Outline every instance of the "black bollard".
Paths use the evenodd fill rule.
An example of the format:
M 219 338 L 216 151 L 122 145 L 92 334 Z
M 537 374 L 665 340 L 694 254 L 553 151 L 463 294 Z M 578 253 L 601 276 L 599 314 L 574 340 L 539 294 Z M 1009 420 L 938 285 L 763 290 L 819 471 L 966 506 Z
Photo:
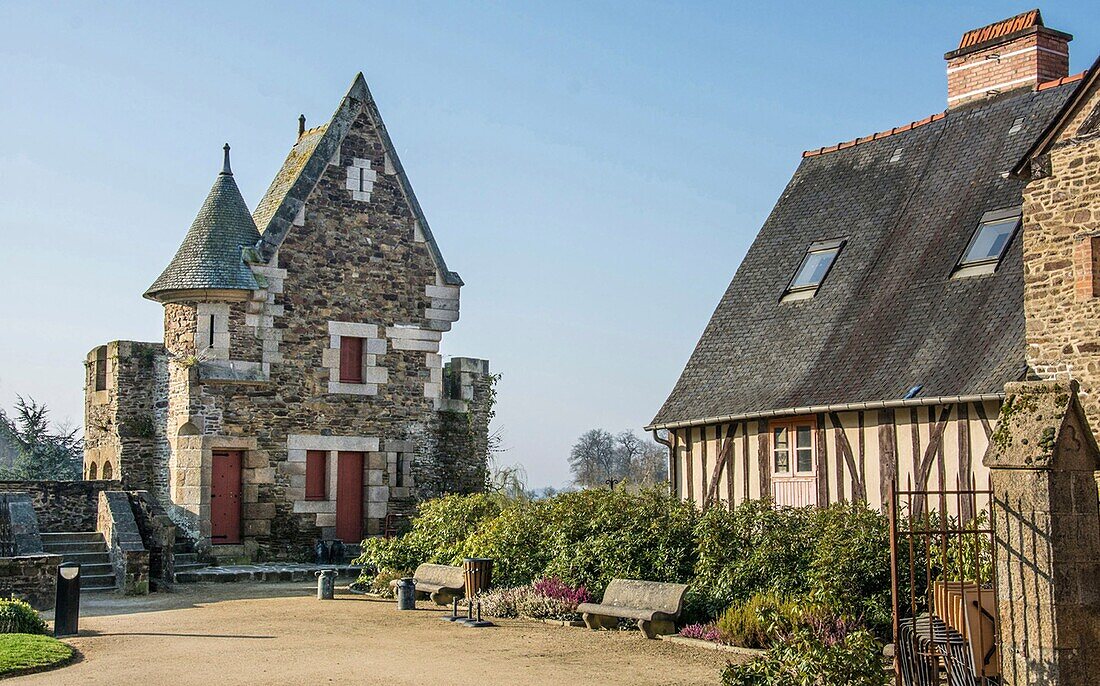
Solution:
M 463 624 L 468 627 L 481 628 L 494 626 L 493 622 L 485 621 L 483 620 L 481 614 L 481 601 L 477 600 L 477 611 L 476 620 L 472 619 Z
M 61 563 L 58 568 L 55 604 L 54 636 L 58 637 L 73 636 L 78 634 L 80 591 L 80 565 L 76 563 Z
M 452 611 L 450 615 L 445 615 L 440 618 L 442 621 L 453 622 L 451 623 L 462 621 L 462 619 L 458 615 L 458 596 L 452 596 Z

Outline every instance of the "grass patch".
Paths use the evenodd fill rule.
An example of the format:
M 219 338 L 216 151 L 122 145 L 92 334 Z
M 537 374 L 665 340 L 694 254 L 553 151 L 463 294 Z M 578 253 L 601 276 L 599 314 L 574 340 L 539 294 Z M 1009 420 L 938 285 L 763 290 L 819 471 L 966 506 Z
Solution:
M 28 671 L 36 671 L 58 665 L 70 659 L 73 655 L 73 649 L 68 645 L 49 636 L 30 634 L 0 634 L 0 677 Z

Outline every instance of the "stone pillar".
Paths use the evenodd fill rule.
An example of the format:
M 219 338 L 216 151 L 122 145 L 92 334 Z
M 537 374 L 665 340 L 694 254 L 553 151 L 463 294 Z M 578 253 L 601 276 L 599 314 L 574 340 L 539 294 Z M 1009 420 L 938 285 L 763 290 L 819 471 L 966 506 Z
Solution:
M 1016 382 L 1006 385 L 1006 400 L 984 461 L 992 472 L 994 543 L 999 611 L 999 633 L 1004 686 L 1087 686 L 1100 684 L 1100 497 L 1097 489 L 1100 454 L 1079 400 L 1077 382 Z

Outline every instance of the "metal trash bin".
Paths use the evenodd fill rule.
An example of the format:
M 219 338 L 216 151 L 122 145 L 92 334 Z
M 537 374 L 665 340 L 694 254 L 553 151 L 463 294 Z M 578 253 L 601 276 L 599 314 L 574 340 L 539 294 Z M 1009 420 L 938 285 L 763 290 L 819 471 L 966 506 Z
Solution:
M 332 569 L 328 569 L 315 572 L 318 580 L 317 591 L 317 598 L 320 600 L 330 600 L 334 599 L 335 580 L 337 575 L 337 571 Z
M 493 561 L 487 558 L 464 558 L 464 566 L 465 596 L 467 601 L 471 601 L 479 595 L 488 591 L 491 584 Z
M 416 610 L 415 599 L 415 578 L 403 578 L 398 580 L 395 586 L 395 591 L 398 610 Z

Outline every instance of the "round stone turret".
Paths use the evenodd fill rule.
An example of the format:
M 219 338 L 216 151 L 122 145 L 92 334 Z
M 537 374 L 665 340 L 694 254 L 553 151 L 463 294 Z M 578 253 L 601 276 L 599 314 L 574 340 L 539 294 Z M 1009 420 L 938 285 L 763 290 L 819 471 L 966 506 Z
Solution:
M 225 144 L 223 168 L 172 261 L 143 296 L 164 303 L 186 301 L 239 301 L 247 298 L 247 293 L 258 288 L 253 272 L 244 260 L 243 251 L 256 245 L 261 238 L 250 212 L 234 180 L 229 161 L 229 145 Z

